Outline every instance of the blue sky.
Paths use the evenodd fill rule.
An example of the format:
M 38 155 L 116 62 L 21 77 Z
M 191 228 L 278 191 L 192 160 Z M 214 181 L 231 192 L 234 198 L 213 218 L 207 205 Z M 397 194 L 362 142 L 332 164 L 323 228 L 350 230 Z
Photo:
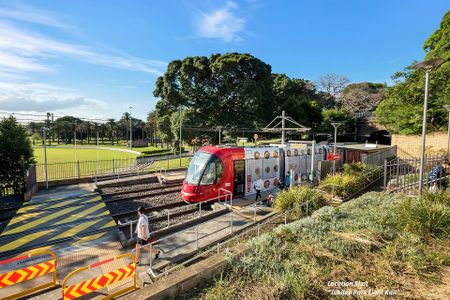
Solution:
M 53 0 L 17 1 L 0 0 L 0 111 L 39 113 L 50 111 L 58 115 L 69 114 L 87 118 L 118 118 L 131 106 L 133 115 L 143 119 L 154 107 L 157 100 L 152 95 L 156 78 L 163 73 L 168 62 L 188 56 L 230 52 L 248 52 L 270 64 L 274 72 L 315 81 L 323 74 L 335 73 L 349 77 L 352 82 L 369 81 L 390 82 L 390 76 L 415 60 L 423 60 L 424 53 L 421 48 L 426 38 L 437 28 L 444 14 L 449 8 L 448 1 L 394 1 L 328 0 L 306 1 L 244 0 L 240 1 L 176 0 L 155 1 L 135 0 Z

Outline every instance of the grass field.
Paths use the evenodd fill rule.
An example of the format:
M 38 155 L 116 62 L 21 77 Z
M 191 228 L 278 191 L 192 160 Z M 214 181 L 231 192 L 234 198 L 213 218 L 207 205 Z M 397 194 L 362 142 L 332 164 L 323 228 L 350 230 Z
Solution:
M 71 162 L 79 160 L 79 161 L 94 160 L 107 160 L 129 158 L 133 158 L 138 155 L 130 153 L 120 151 L 95 149 L 83 149 L 83 147 L 71 148 L 47 147 L 47 161 L 49 164 L 54 163 Z M 35 147 L 34 152 L 35 159 L 37 162 L 39 164 L 44 162 L 44 152 L 43 148 Z
M 111 150 L 93 149 L 81 146 L 76 148 L 47 147 L 48 175 L 48 180 L 83 177 L 92 177 L 104 175 L 140 172 L 155 171 L 162 169 L 170 169 L 188 166 L 191 157 L 183 157 L 180 162 L 179 158 L 167 160 L 157 161 L 147 167 L 143 165 L 136 166 L 136 162 L 135 158 L 139 155 L 131 153 Z M 38 163 L 37 168 L 37 173 L 38 181 L 45 181 L 45 174 L 43 165 L 43 148 L 35 146 L 34 151 L 35 158 Z M 140 148 L 143 151 L 155 150 L 161 148 L 150 147 Z
M 98 149 L 92 149 L 93 145 L 77 145 L 77 149 L 70 145 L 65 146 L 47 146 L 47 157 L 48 163 L 53 163 L 70 162 L 80 160 L 80 161 L 91 160 L 107 160 L 129 158 L 133 158 L 139 155 L 120 151 Z M 42 147 L 33 147 L 35 159 L 38 164 L 43 163 L 44 159 L 44 151 Z M 132 150 L 137 152 L 159 150 L 163 148 L 149 146 L 145 147 L 133 148 Z M 113 146 L 107 145 L 104 146 L 100 145 L 99 148 L 129 149 L 124 146 L 118 145 Z

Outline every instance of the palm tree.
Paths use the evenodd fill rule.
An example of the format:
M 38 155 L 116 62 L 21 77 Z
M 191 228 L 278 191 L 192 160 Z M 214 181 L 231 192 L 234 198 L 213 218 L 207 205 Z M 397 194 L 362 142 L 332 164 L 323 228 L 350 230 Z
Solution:
M 112 145 L 114 145 L 113 134 L 114 134 L 114 130 L 116 126 L 115 120 L 111 118 L 107 120 L 107 124 L 109 128 L 108 127 L 108 131 L 110 139 Z

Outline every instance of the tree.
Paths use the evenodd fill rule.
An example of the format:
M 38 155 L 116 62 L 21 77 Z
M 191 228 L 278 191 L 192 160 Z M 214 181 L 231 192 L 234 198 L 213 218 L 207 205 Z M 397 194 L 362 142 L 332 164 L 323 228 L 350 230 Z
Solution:
M 170 116 L 166 115 L 164 115 L 160 118 L 158 118 L 158 131 L 159 131 L 162 142 L 167 143 L 165 144 L 170 145 L 174 142 L 174 137 L 173 132 L 171 126 L 172 125 Z
M 338 130 L 339 134 L 355 134 L 355 128 L 356 120 L 354 116 L 349 112 L 342 109 L 332 108 L 334 109 L 326 109 L 322 111 L 322 115 L 323 119 L 318 131 L 325 133 L 330 133 L 330 134 L 334 132 L 334 127 L 330 124 L 333 122 L 341 122 L 342 124 Z
M 157 79 L 154 95 L 160 98 L 156 106 L 157 116 L 170 115 L 180 107 L 192 109 L 192 118 L 196 120 L 198 126 L 210 128 L 217 125 L 229 124 L 234 126 L 245 127 L 262 126 L 273 115 L 274 107 L 274 102 L 270 100 L 272 96 L 271 86 L 272 82 L 271 67 L 260 60 L 248 54 L 232 53 L 212 55 L 208 58 L 203 56 L 187 57 L 182 60 L 175 60 L 169 63 L 166 73 Z
M 359 83 L 350 84 L 344 88 L 341 98 L 341 107 L 346 110 L 355 113 L 362 112 L 366 112 L 373 111 L 383 99 L 386 87 L 386 85 L 378 83 L 363 82 Z
M 392 78 L 396 84 L 387 90 L 385 99 L 380 103 L 376 110 L 376 117 L 378 122 L 388 128 L 392 133 L 409 134 L 417 134 L 421 132 L 422 126 L 422 121 L 425 74 L 423 70 L 415 70 L 412 65 L 405 68 L 404 71 L 395 73 Z M 450 52 L 449 48 L 450 36 L 450 12 L 447 12 L 442 21 L 439 29 L 434 32 L 427 40 L 424 45 L 424 49 L 427 51 L 425 59 L 441 57 L 446 60 L 442 65 L 432 71 L 430 75 L 430 90 L 429 97 L 427 127 L 429 131 L 445 130 L 447 127 L 447 111 L 443 106 L 450 103 Z
M 313 85 L 311 85 L 307 80 L 291 78 L 283 74 L 273 74 L 273 83 L 272 87 L 273 91 L 273 100 L 275 103 L 275 109 L 274 113 L 279 116 L 283 110 L 287 113 L 286 114 L 305 126 L 315 127 L 321 123 L 321 110 L 317 104 L 319 97 Z
M 346 87 L 349 82 L 349 79 L 345 76 L 343 76 L 331 73 L 332 74 L 327 74 L 320 77 L 318 82 L 317 83 L 318 89 L 331 95 L 335 100 L 339 100 L 341 93 L 345 87 Z
M 33 152 L 30 141 L 28 138 L 25 127 L 19 125 L 14 117 L 11 116 L 0 121 L 0 195 L 5 192 L 4 188 L 9 188 L 13 190 L 15 194 L 23 193 L 25 189 L 25 176 L 24 171 L 28 168 L 30 164 L 34 163 Z

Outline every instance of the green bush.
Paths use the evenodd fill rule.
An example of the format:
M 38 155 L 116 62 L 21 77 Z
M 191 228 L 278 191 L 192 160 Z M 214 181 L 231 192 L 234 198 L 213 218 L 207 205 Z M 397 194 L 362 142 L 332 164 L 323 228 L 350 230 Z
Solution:
M 309 187 L 297 187 L 292 189 L 283 191 L 277 194 L 275 202 L 275 209 L 278 211 L 283 211 L 283 212 L 292 210 L 292 215 L 296 218 L 301 218 L 302 216 L 309 215 L 314 211 L 325 205 L 326 205 L 327 201 L 324 195 L 321 191 L 316 190 Z
M 430 237 L 440 238 L 449 237 L 450 229 L 450 196 L 444 192 L 438 193 L 426 193 L 418 198 L 408 198 L 399 208 L 399 225 L 404 229 L 419 235 L 428 241 Z
M 330 174 L 320 183 L 320 188 L 333 195 L 344 198 L 348 196 L 357 191 L 358 184 L 360 180 L 356 175 L 345 174 L 341 173 L 338 173 L 334 175 Z
M 343 173 L 338 173 L 334 175 L 330 174 L 321 183 L 319 188 L 333 195 L 343 198 L 349 197 L 364 188 L 364 186 L 379 178 L 382 173 L 382 167 L 369 165 L 358 162 L 359 163 L 352 163 L 344 164 L 343 169 Z
M 141 154 L 142 152 L 141 156 L 152 156 L 158 154 L 173 154 L 173 152 L 169 149 L 154 149 L 152 150 L 142 151 Z

